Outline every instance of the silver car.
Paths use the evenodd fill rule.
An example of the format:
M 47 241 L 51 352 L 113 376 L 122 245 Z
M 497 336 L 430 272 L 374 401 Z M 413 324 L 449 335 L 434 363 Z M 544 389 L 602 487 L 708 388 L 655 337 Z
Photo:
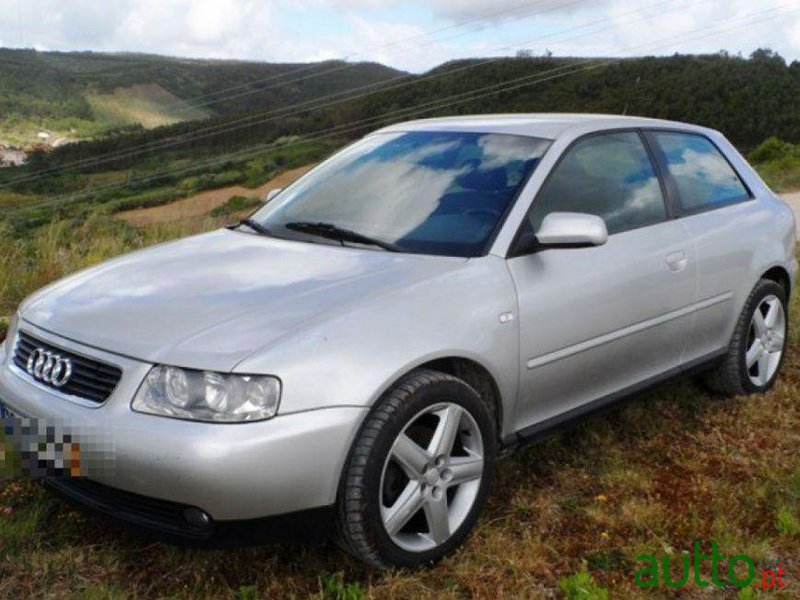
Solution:
M 760 393 L 772 387 L 782 362 L 787 334 L 787 302 L 797 274 L 794 217 L 721 134 L 698 126 L 640 118 L 547 114 L 461 117 L 411 122 L 385 128 L 337 153 L 236 226 L 136 252 L 66 278 L 25 300 L 0 357 L 0 399 L 7 414 L 72 425 L 88 447 L 102 437 L 108 451 L 91 454 L 100 462 L 114 458 L 110 468 L 88 468 L 89 477 L 49 479 L 47 484 L 67 497 L 122 522 L 148 528 L 170 539 L 241 543 L 282 535 L 332 536 L 353 555 L 376 567 L 427 565 L 459 547 L 475 524 L 487 497 L 497 454 L 534 441 L 550 429 L 677 375 L 702 370 L 711 389 L 726 395 Z

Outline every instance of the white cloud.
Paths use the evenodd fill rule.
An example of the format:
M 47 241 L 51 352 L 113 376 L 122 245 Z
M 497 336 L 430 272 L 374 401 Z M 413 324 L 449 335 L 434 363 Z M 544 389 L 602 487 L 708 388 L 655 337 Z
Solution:
M 570 13 L 586 8 L 597 8 L 608 3 L 604 0 L 540 0 L 536 2 L 522 2 L 518 0 L 434 0 L 428 3 L 436 15 L 457 21 L 478 19 L 485 22 L 494 22 L 517 18 L 521 15 L 532 13 L 536 14 L 549 13 Z
M 280 61 L 308 61 L 349 56 L 361 60 L 375 60 L 409 70 L 422 70 L 454 58 L 514 53 L 514 48 L 531 48 L 538 54 L 549 48 L 559 55 L 613 55 L 630 49 L 653 53 L 714 51 L 722 49 L 748 54 L 758 47 L 768 46 L 791 59 L 800 57 L 800 12 L 788 13 L 776 19 L 699 40 L 705 31 L 711 32 L 721 22 L 740 15 L 789 7 L 786 0 L 699 0 L 667 0 L 657 3 L 645 0 L 426 0 L 163 0 L 0 0 L 0 42 L 6 45 L 69 50 L 134 51 L 198 57 L 250 59 Z M 451 30 L 429 39 L 421 34 L 450 26 Z M 675 35 L 671 43 L 654 42 Z M 469 19 L 468 27 L 453 27 Z
M 535 1 L 515 0 L 428 0 L 421 4 L 437 17 L 453 21 L 477 20 L 487 23 L 515 19 L 524 14 L 546 12 L 570 12 L 588 7 L 597 7 L 607 4 L 607 0 L 539 0 Z M 353 11 L 373 11 L 392 8 L 409 3 L 402 0 L 315 0 L 304 0 L 308 2 L 314 2 L 318 5 L 328 3 L 342 9 Z

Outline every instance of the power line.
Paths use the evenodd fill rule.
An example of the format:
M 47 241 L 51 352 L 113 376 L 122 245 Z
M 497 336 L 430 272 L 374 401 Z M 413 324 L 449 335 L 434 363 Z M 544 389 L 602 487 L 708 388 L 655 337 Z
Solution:
M 318 110 L 368 96 L 364 93 L 351 97 L 350 94 L 371 90 L 375 93 L 392 89 L 396 89 L 402 85 L 388 86 L 394 82 L 406 80 L 405 84 L 411 85 L 424 80 L 434 79 L 465 70 L 504 60 L 504 58 L 495 58 L 447 72 L 415 78 L 411 75 L 405 74 L 386 80 L 330 94 L 289 107 L 284 107 L 240 117 L 232 121 L 197 129 L 160 140 L 156 140 L 98 156 L 83 159 L 27 175 L 12 179 L 0 185 L 1 188 L 36 179 L 63 170 L 79 167 L 87 167 L 124 158 L 129 158 L 148 152 L 178 145 L 224 133 L 237 130 L 253 124 L 259 124 L 280 118 L 284 118 L 312 110 Z M 521 42 L 527 44 L 564 33 L 585 28 L 608 19 L 602 19 L 597 21 Z M 285 85 L 354 67 L 354 65 L 343 65 L 327 71 L 316 73 L 306 77 L 284 82 L 280 85 Z M 551 7 L 547 10 L 554 10 L 582 2 L 584 0 L 574 0 L 572 2 Z M 315 107 L 315 103 L 340 97 L 340 100 Z M 261 120 L 251 124 L 248 121 L 274 115 L 273 119 Z M 506 50 L 516 46 L 502 46 L 494 50 Z M 240 123 L 244 125 L 239 128 L 231 127 Z M 623 13 L 624 16 L 641 10 Z M 318 65 L 309 65 L 308 69 L 314 68 Z M 425 34 L 419 34 L 413 38 L 420 37 Z M 207 132 L 210 135 L 199 135 Z M 474 18 L 470 22 L 480 19 Z
M 261 83 L 265 83 L 303 72 L 313 71 L 319 67 L 320 63 L 314 63 L 294 70 L 216 90 L 207 94 L 185 99 L 174 103 L 179 112 L 190 109 L 219 103 L 223 101 L 269 90 L 277 86 L 270 86 L 254 89 L 245 89 Z M 533 2 L 525 2 L 501 9 L 483 13 L 474 17 L 456 22 L 450 25 L 412 35 L 402 39 L 378 45 L 359 52 L 341 57 L 337 61 L 350 61 L 354 58 L 398 46 L 404 46 L 416 40 L 434 36 L 440 33 L 510 13 L 523 12 L 549 0 L 537 0 Z M 308 76 L 279 83 L 276 85 L 284 85 L 331 74 L 348 69 L 355 68 L 356 64 L 338 65 L 329 70 L 315 72 Z M 555 3 L 547 11 L 561 9 L 581 2 L 584 0 L 574 0 L 566 4 Z M 471 33 L 470 31 L 442 40 L 431 40 L 427 45 L 435 44 Z M 524 15 L 526 19 L 541 13 L 539 11 Z M 237 94 L 229 96 L 223 95 L 238 90 L 246 90 Z M 181 107 L 185 102 L 190 107 Z M 213 97 L 217 97 L 205 102 L 201 102 Z
M 185 100 L 190 106 L 180 108 L 178 112 L 211 105 L 253 94 L 260 93 L 281 85 L 287 85 L 356 68 L 357 63 L 348 63 L 323 71 L 318 71 L 307 76 L 279 83 L 275 85 L 253 89 L 248 89 L 232 95 L 227 95 L 200 103 L 194 102 L 229 91 L 249 87 L 258 83 L 293 74 L 294 72 L 277 75 L 263 80 L 244 83 L 225 90 L 220 90 L 198 97 Z M 339 60 L 349 61 L 358 56 L 365 56 L 369 53 L 400 45 L 404 45 L 415 40 L 476 22 L 483 21 L 490 17 L 531 8 L 543 2 L 541 1 L 517 6 L 489 13 L 429 32 L 414 35 L 408 38 L 372 48 L 353 55 L 347 56 Z M 585 0 L 572 0 L 571 2 L 563 3 L 558 2 L 542 10 L 532 12 L 524 15 L 524 19 L 567 8 L 581 3 Z M 434 39 L 422 44 L 422 47 L 434 45 L 474 33 L 468 30 L 443 39 Z M 295 72 L 301 72 L 314 69 L 318 65 L 311 65 Z M 416 51 L 421 47 L 417 45 L 404 51 Z

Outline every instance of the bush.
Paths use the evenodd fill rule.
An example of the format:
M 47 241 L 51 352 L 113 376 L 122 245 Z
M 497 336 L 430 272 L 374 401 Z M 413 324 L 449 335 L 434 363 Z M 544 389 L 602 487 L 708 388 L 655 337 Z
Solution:
M 263 205 L 264 201 L 260 198 L 256 197 L 245 197 L 236 195 L 232 197 L 226 202 L 210 211 L 209 216 L 216 218 L 230 215 L 248 210 L 257 208 Z
M 770 137 L 759 145 L 756 149 L 751 152 L 749 156 L 749 160 L 754 163 L 761 163 L 779 160 L 788 157 L 793 157 L 800 158 L 800 147 L 782 140 L 776 137 Z
M 197 191 L 226 187 L 242 183 L 247 179 L 246 173 L 236 170 L 230 170 L 215 174 L 202 175 L 196 178 L 194 182 L 194 190 Z
M 173 188 L 154 190 L 132 196 L 119 200 L 113 201 L 108 204 L 108 209 L 111 213 L 144 208 L 149 208 L 166 204 L 185 196 L 181 191 Z

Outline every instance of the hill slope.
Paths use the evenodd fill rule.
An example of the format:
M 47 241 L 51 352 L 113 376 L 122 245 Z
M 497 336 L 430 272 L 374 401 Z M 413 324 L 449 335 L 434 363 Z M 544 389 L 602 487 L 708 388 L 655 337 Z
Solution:
M 308 99 L 386 80 L 401 73 L 387 67 L 370 63 L 348 65 L 333 61 L 300 65 L 229 61 L 193 60 L 136 54 L 66 53 L 0 49 L 0 140 L 19 144 L 33 142 L 39 129 L 75 139 L 95 136 L 118 126 L 164 124 L 215 116 L 227 116 L 255 110 L 302 102 Z M 146 114 L 141 121 L 135 119 L 139 109 L 125 101 L 128 89 L 143 90 L 142 86 L 157 86 L 186 104 L 170 104 L 171 118 L 164 119 L 162 114 L 154 121 Z M 233 92 L 225 93 L 220 91 L 236 87 Z
M 347 107 L 348 115 L 358 118 L 375 116 L 417 105 L 422 106 L 451 97 L 457 100 L 470 92 L 491 86 L 515 85 L 522 78 L 531 77 L 527 82 L 506 92 L 489 94 L 471 101 L 451 103 L 439 109 L 425 112 L 422 116 L 470 113 L 515 112 L 581 112 L 637 115 L 696 123 L 721 130 L 741 148 L 752 148 L 772 135 L 800 143 L 800 61 L 790 64 L 768 50 L 759 50 L 750 59 L 724 54 L 633 58 L 620 61 L 578 58 L 528 58 L 455 61 L 433 70 L 416 85 L 374 95 Z
M 328 78 L 350 79 L 366 70 L 373 70 L 371 77 L 385 83 L 378 89 L 360 90 L 324 103 L 325 108 L 297 110 L 302 103 L 285 97 L 286 89 L 271 90 L 270 102 L 236 113 L 236 103 L 256 95 L 222 101 L 202 110 L 216 110 L 209 123 L 186 122 L 154 130 L 62 147 L 46 159 L 42 167 L 153 144 L 152 156 L 162 156 L 165 148 L 185 154 L 210 153 L 219 154 L 283 136 L 309 134 L 340 126 L 347 127 L 347 136 L 353 138 L 388 123 L 411 118 L 470 113 L 517 112 L 581 112 L 624 113 L 698 123 L 721 130 L 736 144 L 747 151 L 772 135 L 800 143 L 800 63 L 787 64 L 781 57 L 762 49 L 749 58 L 721 54 L 698 56 L 642 57 L 618 61 L 578 58 L 510 58 L 478 59 L 450 62 L 422 75 L 395 74 L 389 79 L 381 78 L 391 73 L 371 64 L 339 69 L 316 78 L 308 74 L 302 83 L 320 88 Z M 314 96 L 310 87 L 293 93 L 315 99 L 327 95 L 321 92 Z M 347 126 L 369 120 L 362 128 Z M 126 167 L 131 163 L 126 159 L 116 167 Z M 106 162 L 100 168 L 112 167 Z

